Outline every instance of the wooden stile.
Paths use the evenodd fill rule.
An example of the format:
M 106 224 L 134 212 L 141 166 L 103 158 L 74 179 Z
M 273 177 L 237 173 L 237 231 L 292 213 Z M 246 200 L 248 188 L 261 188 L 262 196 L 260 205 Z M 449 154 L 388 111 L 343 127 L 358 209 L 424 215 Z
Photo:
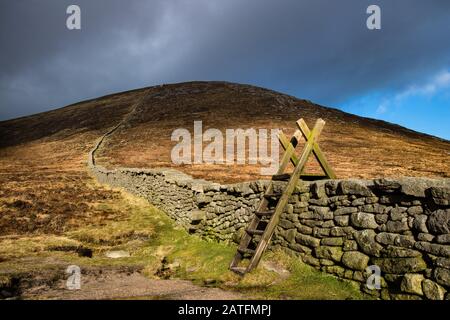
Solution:
M 279 169 L 270 182 L 260 203 L 241 240 L 236 253 L 230 265 L 230 270 L 242 275 L 254 269 L 258 264 L 262 256 L 270 241 L 275 229 L 293 191 L 299 179 L 307 180 L 328 179 L 336 179 L 335 174 L 322 152 L 317 142 L 317 139 L 321 132 L 325 124 L 324 120 L 318 118 L 314 127 L 311 131 L 304 120 L 301 119 L 296 122 L 298 128 L 290 140 L 281 132 L 279 136 L 280 142 L 285 151 L 280 163 Z M 318 175 L 304 174 L 303 171 L 307 161 L 312 152 L 324 171 L 324 175 Z M 287 185 L 282 193 L 274 193 L 274 181 L 284 181 L 288 181 Z M 302 136 L 305 138 L 306 142 L 300 157 L 296 157 L 295 150 Z M 295 168 L 291 175 L 284 172 L 291 161 Z M 244 267 L 238 266 L 245 257 L 249 256 L 250 260 L 248 265 Z M 269 202 L 274 199 L 276 203 L 275 209 L 269 210 Z M 264 220 L 265 217 L 269 217 L 268 221 Z M 256 248 L 250 248 L 256 244 Z

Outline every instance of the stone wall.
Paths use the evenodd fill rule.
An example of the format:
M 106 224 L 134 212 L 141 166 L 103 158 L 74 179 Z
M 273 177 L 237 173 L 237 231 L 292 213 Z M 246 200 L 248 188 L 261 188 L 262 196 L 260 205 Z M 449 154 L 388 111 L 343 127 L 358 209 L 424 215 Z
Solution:
M 302 258 L 304 262 L 338 277 L 360 282 L 363 290 L 384 299 L 450 299 L 450 239 L 450 179 L 403 178 L 394 180 L 388 179 L 366 180 L 329 180 L 317 182 L 299 182 L 282 216 L 271 243 L 271 247 L 280 247 Z M 170 169 L 143 170 L 139 169 L 124 169 L 108 170 L 90 163 L 91 170 L 100 182 L 124 188 L 132 193 L 146 198 L 190 232 L 210 239 L 238 241 L 258 204 L 269 181 L 259 181 L 226 185 L 195 179 L 181 172 Z M 368 290 L 365 284 L 370 273 L 365 270 L 368 265 L 377 265 L 381 270 L 381 290 Z M 283 189 L 283 182 L 278 182 L 274 189 Z
M 191 233 L 195 233 L 208 238 L 218 240 L 237 240 L 236 232 L 245 227 L 256 208 L 267 185 L 268 181 L 258 181 L 250 183 L 243 183 L 228 185 L 223 185 L 193 178 L 179 171 L 170 169 L 145 170 L 139 169 L 122 169 L 110 170 L 100 167 L 95 167 L 94 172 L 98 182 L 120 187 L 136 195 L 146 198 L 154 205 L 167 213 L 178 224 L 182 226 Z

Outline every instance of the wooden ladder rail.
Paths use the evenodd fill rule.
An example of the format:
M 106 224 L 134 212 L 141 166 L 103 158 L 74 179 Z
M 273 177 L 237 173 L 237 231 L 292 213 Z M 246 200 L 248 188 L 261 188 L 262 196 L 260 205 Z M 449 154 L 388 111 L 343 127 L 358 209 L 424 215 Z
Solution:
M 318 119 L 313 129 L 308 136 L 306 144 L 296 166 L 282 195 L 277 204 L 275 211 L 268 224 L 260 240 L 247 268 L 246 272 L 250 271 L 257 266 L 270 240 L 279 221 L 280 217 L 286 206 L 290 197 L 296 186 L 304 167 L 313 148 L 313 145 L 317 137 L 321 132 L 325 123 L 322 119 Z M 291 160 L 290 155 L 288 160 Z
M 313 146 L 312 151 L 318 162 L 325 174 L 326 178 L 331 179 L 336 179 L 336 175 L 331 167 L 328 162 L 320 147 L 316 141 L 313 141 Z M 296 123 L 302 134 L 305 139 L 308 140 L 308 136 L 310 135 L 310 131 L 306 123 L 303 119 L 299 119 Z M 294 166 L 296 166 L 297 165 L 293 162 Z
M 307 128 L 300 126 L 302 119 L 297 122 L 299 130 L 297 130 L 289 143 L 287 143 L 287 139 L 281 132 L 279 139 L 286 151 L 283 156 L 281 163 L 276 175 L 282 175 L 288 164 L 292 162 L 295 166 L 294 172 L 290 177 L 289 181 L 281 196 L 278 200 L 275 210 L 268 223 L 260 239 L 254 252 L 248 249 L 248 247 L 254 235 L 248 231 L 256 229 L 261 219 L 256 213 L 260 212 L 267 208 L 268 204 L 267 196 L 273 193 L 273 179 L 269 184 L 257 210 L 243 237 L 242 238 L 235 256 L 230 265 L 230 269 L 239 273 L 244 274 L 255 268 L 258 264 L 271 238 L 288 201 L 303 171 L 305 165 L 311 152 L 316 149 L 316 139 L 320 134 L 325 123 L 322 119 L 318 119 L 312 131 Z M 306 140 L 306 144 L 299 159 L 296 156 L 294 152 L 299 140 L 300 135 L 304 135 Z M 242 259 L 245 253 L 253 253 L 249 265 L 245 268 L 238 268 L 238 264 Z M 319 148 L 318 155 L 322 155 Z M 324 170 L 328 176 L 328 172 Z
M 326 175 L 316 174 L 318 175 L 312 174 L 301 174 L 301 178 L 320 178 L 337 179 L 333 169 L 329 164 L 327 160 L 320 147 L 316 141 L 313 142 L 313 147 L 312 151 L 318 162 L 325 174 Z M 296 123 L 306 141 L 310 133 L 310 129 L 308 127 L 306 123 L 303 119 L 299 119 Z M 282 131 L 279 138 L 280 142 L 285 150 L 289 147 L 289 141 Z M 291 159 L 291 163 L 296 167 L 299 161 L 298 157 L 294 154 L 292 154 Z
M 302 134 L 300 130 L 296 130 L 288 145 L 285 149 L 285 152 L 283 156 L 279 167 L 277 171 L 276 175 L 282 175 L 291 160 L 292 156 L 295 156 L 295 149 L 300 139 Z M 243 249 L 248 247 L 253 238 L 247 231 L 248 230 L 255 230 L 259 224 L 261 220 L 260 216 L 254 214 L 252 219 L 245 232 L 239 244 L 238 248 Z M 264 211 L 268 207 L 268 202 L 267 195 L 273 193 L 273 181 L 271 180 L 260 203 L 256 212 L 260 212 Z M 240 271 L 236 269 L 239 263 L 243 259 L 243 254 L 238 250 L 235 255 L 230 265 L 230 269 L 236 272 L 243 274 L 250 271 L 250 269 Z M 282 136 L 280 134 L 279 138 Z

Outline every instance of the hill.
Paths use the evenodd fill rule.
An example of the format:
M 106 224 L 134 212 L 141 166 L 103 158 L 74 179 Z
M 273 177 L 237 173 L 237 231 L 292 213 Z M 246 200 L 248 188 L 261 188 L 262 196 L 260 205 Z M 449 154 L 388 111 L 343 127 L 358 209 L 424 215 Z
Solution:
M 101 162 L 109 166 L 142 167 L 175 167 L 196 177 L 225 182 L 245 181 L 259 178 L 259 166 L 251 165 L 173 165 L 170 158 L 170 151 L 176 143 L 170 140 L 172 131 L 177 128 L 185 128 L 192 132 L 194 121 L 203 120 L 203 130 L 214 127 L 225 133 L 226 128 L 278 128 L 290 135 L 295 131 L 295 121 L 302 117 L 312 126 L 317 118 L 323 118 L 327 123 L 320 139 L 320 143 L 339 178 L 355 177 L 360 178 L 410 176 L 450 177 L 450 168 L 448 157 L 450 150 L 450 142 L 446 141 L 385 122 L 356 116 L 334 109 L 321 106 L 308 101 L 253 86 L 219 82 L 192 82 L 151 88 L 144 100 L 127 122 L 106 141 L 105 148 L 100 152 Z
M 381 121 L 359 117 L 269 90 L 252 86 L 221 82 L 192 82 L 145 88 L 106 96 L 47 112 L 7 121 L 0 122 L 0 234 L 8 234 L 42 232 L 58 233 L 81 225 L 86 221 L 92 224 L 113 220 L 122 215 L 120 211 L 102 210 L 92 205 L 116 197 L 115 192 L 94 186 L 86 168 L 87 154 L 98 138 L 128 115 L 127 121 L 107 139 L 98 155 L 97 162 L 108 167 L 174 167 L 196 177 L 223 182 L 232 182 L 259 179 L 260 170 L 258 165 L 188 165 L 176 166 L 171 162 L 170 153 L 176 142 L 171 141 L 171 132 L 177 128 L 186 128 L 192 131 L 194 121 L 203 120 L 203 129 L 216 128 L 224 131 L 228 128 L 279 128 L 289 135 L 293 133 L 296 120 L 303 116 L 311 126 L 317 117 L 322 117 L 327 123 L 320 139 L 320 145 L 339 178 L 356 177 L 360 178 L 410 176 L 450 177 L 450 142 Z
M 193 132 L 194 121 L 203 121 L 203 129 L 216 128 L 225 133 L 225 129 L 248 128 L 279 128 L 289 135 L 293 133 L 296 120 L 302 117 L 312 126 L 315 120 L 321 116 L 327 123 L 320 139 L 320 143 L 339 178 L 355 177 L 362 178 L 406 176 L 450 177 L 450 168 L 448 157 L 450 150 L 450 142 L 410 130 L 391 123 L 360 117 L 273 91 L 252 86 L 221 82 L 192 82 L 186 83 L 165 85 L 119 93 L 75 104 L 48 112 L 7 121 L 0 122 L 0 149 L 22 146 L 20 153 L 26 153 L 26 146 L 38 144 L 42 147 L 51 143 L 60 147 L 52 156 L 64 155 L 81 156 L 92 144 L 96 138 L 115 125 L 132 110 L 134 103 L 141 102 L 125 123 L 106 142 L 100 153 L 100 162 L 108 166 L 143 167 L 175 167 L 195 176 L 226 182 L 255 179 L 259 172 L 259 165 L 173 165 L 169 154 L 176 143 L 171 140 L 171 133 L 178 128 L 185 128 Z

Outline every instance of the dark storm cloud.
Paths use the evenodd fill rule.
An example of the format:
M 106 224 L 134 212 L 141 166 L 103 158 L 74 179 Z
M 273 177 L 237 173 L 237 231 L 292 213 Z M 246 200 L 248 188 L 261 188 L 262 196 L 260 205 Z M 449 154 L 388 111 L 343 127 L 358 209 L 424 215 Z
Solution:
M 224 80 L 256 84 L 289 93 L 325 104 L 337 105 L 345 99 L 373 90 L 398 89 L 414 79 L 421 79 L 450 66 L 450 2 L 445 0 L 423 1 L 417 0 L 377 1 L 353 0 L 331 1 L 315 0 L 299 1 L 226 0 L 159 1 L 79 0 L 75 1 L 49 0 L 7 0 L 0 3 L 0 119 L 33 113 L 112 92 L 169 82 L 178 82 L 190 80 Z M 80 5 L 82 12 L 82 31 L 70 31 L 65 28 L 66 6 L 74 3 Z M 365 27 L 366 9 L 369 4 L 379 4 L 382 9 L 382 31 L 370 31 Z

